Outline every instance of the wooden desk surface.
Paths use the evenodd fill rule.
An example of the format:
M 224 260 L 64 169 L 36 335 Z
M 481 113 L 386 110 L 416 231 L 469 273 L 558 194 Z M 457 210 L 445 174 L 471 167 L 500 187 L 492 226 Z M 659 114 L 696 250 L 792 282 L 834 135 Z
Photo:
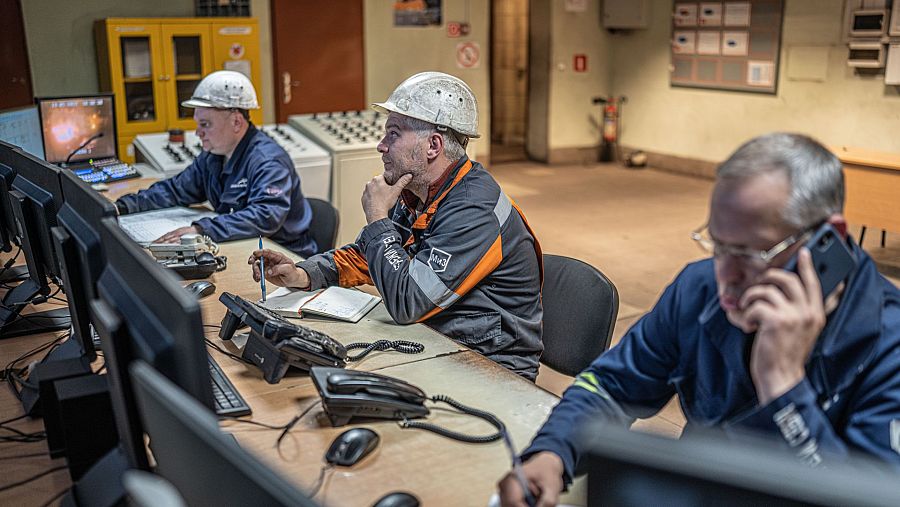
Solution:
M 278 450 L 273 447 L 279 431 L 265 430 L 232 422 L 223 423 L 224 429 L 234 434 L 242 445 L 256 454 L 304 490 L 314 483 L 324 462 L 322 458 L 334 437 L 351 427 L 363 426 L 375 430 L 381 437 L 379 447 L 354 467 L 337 467 L 330 472 L 315 500 L 330 505 L 369 505 L 388 492 L 401 489 L 414 492 L 425 505 L 485 505 L 496 487 L 496 482 L 509 469 L 510 455 L 501 441 L 484 444 L 463 443 L 424 430 L 400 428 L 396 421 L 371 419 L 337 428 L 332 428 L 320 406 L 316 407 L 294 428 Z M 554 395 L 540 389 L 472 351 L 463 352 L 385 368 L 380 373 L 398 377 L 417 385 L 430 395 L 444 394 L 464 404 L 492 412 L 504 420 L 519 451 L 523 449 L 558 400 Z M 318 402 L 318 396 L 311 381 L 287 392 L 269 393 L 254 414 L 253 419 L 281 425 L 310 404 Z M 428 403 L 431 412 L 426 421 L 466 434 L 483 435 L 493 433 L 495 429 L 480 419 L 450 411 L 448 405 Z M 242 382 L 239 387 L 242 393 L 252 392 L 254 385 Z
M 365 359 L 348 367 L 396 376 L 419 386 L 429 394 L 445 394 L 465 404 L 494 413 L 505 422 L 519 450 L 526 446 L 558 398 L 423 325 L 397 326 L 381 304 L 357 324 L 319 319 L 302 319 L 300 323 L 324 332 L 343 343 L 381 339 L 407 339 L 425 344 L 424 354 L 408 355 L 395 352 L 373 352 Z M 461 443 L 423 430 L 401 429 L 395 421 L 374 420 L 365 424 L 382 435 L 378 449 L 355 467 L 331 471 L 315 501 L 329 505 L 370 505 L 386 492 L 402 489 L 414 492 L 427 505 L 486 505 L 497 481 L 509 467 L 509 455 L 500 441 L 481 445 Z M 319 407 L 306 416 L 283 442 L 280 450 L 273 448 L 279 432 L 228 421 L 221 423 L 225 430 L 233 433 L 242 444 L 303 489 L 315 482 L 325 451 L 335 436 L 349 427 L 332 428 Z M 276 385 L 267 384 L 256 369 L 209 350 L 253 409 L 252 420 L 283 425 L 305 407 L 320 400 L 308 375 L 293 371 Z M 234 345 L 220 341 L 217 327 L 225 311 L 217 296 L 225 290 L 253 300 L 259 297 L 259 285 L 253 282 L 246 261 L 258 241 L 254 239 L 220 244 L 220 253 L 229 256 L 228 269 L 209 278 L 218 286 L 216 294 L 200 302 L 208 338 L 228 349 Z M 43 504 L 54 494 L 70 486 L 67 471 L 61 470 L 33 483 L 0 494 L 0 505 Z M 47 455 L 0 461 L 0 485 L 9 484 L 65 463 L 63 459 L 51 460 Z M 481 420 L 435 408 L 427 421 L 470 434 L 492 434 L 493 428 Z M 0 352 L 4 364 L 34 346 L 54 338 L 45 334 L 3 340 Z M 46 452 L 45 442 L 29 444 L 0 444 L 0 458 Z M 16 417 L 23 411 L 8 389 L 0 389 L 1 419 Z M 44 429 L 40 419 L 18 421 L 11 425 L 29 432 Z M 113 184 L 107 194 L 110 199 L 134 189 L 139 180 L 131 180 L 118 189 Z M 266 247 L 278 247 L 267 241 Z
M 880 152 L 846 147 L 831 147 L 831 151 L 844 163 L 845 189 L 845 205 L 844 214 L 852 225 L 871 227 L 900 232 L 900 177 L 900 154 Z

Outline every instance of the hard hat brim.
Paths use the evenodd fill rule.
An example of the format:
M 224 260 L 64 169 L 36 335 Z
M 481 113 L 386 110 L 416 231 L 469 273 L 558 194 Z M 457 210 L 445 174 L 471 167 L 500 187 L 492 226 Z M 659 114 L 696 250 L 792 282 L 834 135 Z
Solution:
M 220 107 L 207 100 L 194 97 L 190 99 L 181 102 L 182 107 L 197 108 L 213 108 Z
M 405 116 L 409 116 L 409 115 L 399 110 L 393 103 L 389 102 L 384 102 L 380 103 L 372 103 L 370 107 L 376 111 L 382 113 L 386 114 L 395 113 L 400 114 Z M 471 135 L 462 134 L 469 138 L 474 139 L 480 138 L 482 136 L 480 134 L 476 133 L 477 134 Z

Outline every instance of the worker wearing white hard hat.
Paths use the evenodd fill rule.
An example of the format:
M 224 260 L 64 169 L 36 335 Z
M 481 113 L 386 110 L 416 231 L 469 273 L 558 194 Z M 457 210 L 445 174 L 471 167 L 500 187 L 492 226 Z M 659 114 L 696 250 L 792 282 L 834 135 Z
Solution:
M 412 76 L 399 85 L 386 101 L 373 104 L 374 109 L 388 113 L 384 137 L 378 146 L 385 171 L 368 182 L 361 198 L 367 222 L 355 243 L 310 258 L 295 265 L 289 258 L 268 250 L 256 251 L 248 261 L 254 266 L 254 279 L 259 280 L 258 257 L 265 257 L 266 279 L 277 285 L 314 289 L 337 284 L 348 286 L 374 283 L 393 319 L 400 324 L 421 322 L 490 358 L 526 378 L 534 381 L 541 352 L 541 257 L 539 245 L 518 207 L 507 197 L 487 170 L 465 154 L 469 139 L 479 137 L 477 103 L 473 91 L 460 79 L 441 72 L 425 72 Z
M 191 98 L 182 102 L 182 106 L 194 108 L 194 118 L 197 124 L 196 133 L 202 144 L 203 153 L 183 171 L 174 177 L 156 183 L 146 190 L 121 197 L 116 203 L 121 214 L 175 206 L 187 206 L 208 201 L 220 216 L 200 219 L 190 225 L 173 230 L 155 241 L 166 243 L 178 243 L 182 235 L 192 233 L 205 234 L 215 241 L 223 241 L 264 236 L 269 237 L 298 254 L 305 256 L 315 253 L 318 249 L 308 232 L 312 216 L 311 210 L 301 191 L 300 178 L 288 154 L 268 136 L 253 125 L 249 118 L 249 110 L 260 108 L 251 80 L 239 72 L 223 70 L 211 73 L 200 81 Z

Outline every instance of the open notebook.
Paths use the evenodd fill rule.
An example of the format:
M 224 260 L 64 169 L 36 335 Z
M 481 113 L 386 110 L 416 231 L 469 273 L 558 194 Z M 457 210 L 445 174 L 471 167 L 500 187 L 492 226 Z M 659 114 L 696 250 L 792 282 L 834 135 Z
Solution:
M 284 316 L 296 318 L 306 314 L 323 316 L 354 323 L 358 321 L 380 302 L 381 298 L 355 289 L 333 286 L 318 291 L 308 292 L 281 287 L 269 294 L 265 302 L 259 301 L 260 305 Z

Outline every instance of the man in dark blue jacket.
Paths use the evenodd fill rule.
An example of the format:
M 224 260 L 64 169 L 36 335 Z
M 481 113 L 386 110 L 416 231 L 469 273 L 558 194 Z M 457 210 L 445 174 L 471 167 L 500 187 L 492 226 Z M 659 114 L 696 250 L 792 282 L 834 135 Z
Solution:
M 714 256 L 687 266 L 663 294 L 653 309 L 629 330 L 620 343 L 580 373 L 524 453 L 524 474 L 539 505 L 556 505 L 560 491 L 572 478 L 581 455 L 576 436 L 585 423 L 605 420 L 629 425 L 636 419 L 655 415 L 676 393 L 687 420 L 685 434 L 697 428 L 721 428 L 728 436 L 752 430 L 769 436 L 802 461 L 812 466 L 843 460 L 853 452 L 867 454 L 900 468 L 900 290 L 878 273 L 872 259 L 846 235 L 847 223 L 842 213 L 844 193 L 842 165 L 834 155 L 807 136 L 772 133 L 747 142 L 719 167 L 707 225 L 691 235 Z M 808 249 L 800 246 L 824 223 L 830 223 L 847 242 L 857 267 L 830 293 L 824 295 Z M 502 505 L 525 505 L 519 483 L 511 473 L 499 483 Z M 796 255 L 797 273 L 782 269 Z
M 317 247 L 308 232 L 312 216 L 310 206 L 302 194 L 300 178 L 288 154 L 276 143 L 250 123 L 248 110 L 259 108 L 253 85 L 243 74 L 232 71 L 217 71 L 204 78 L 198 85 L 192 97 L 181 105 L 194 108 L 194 118 L 197 123 L 197 136 L 201 139 L 204 151 L 190 166 L 174 177 L 156 183 L 147 189 L 121 197 L 116 203 L 121 214 L 178 206 L 185 206 L 209 201 L 218 217 L 199 219 L 192 224 L 169 232 L 155 241 L 176 244 L 184 234 L 197 233 L 206 235 L 216 242 L 263 236 L 269 237 L 294 252 L 305 257 L 316 253 Z

